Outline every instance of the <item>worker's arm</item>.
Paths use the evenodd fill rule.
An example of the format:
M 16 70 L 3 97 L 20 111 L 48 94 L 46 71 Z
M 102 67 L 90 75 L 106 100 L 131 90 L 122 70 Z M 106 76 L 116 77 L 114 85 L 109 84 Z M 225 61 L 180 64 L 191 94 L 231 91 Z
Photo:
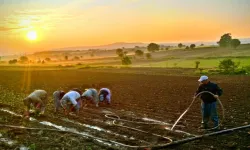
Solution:
M 30 107 L 30 103 L 31 103 L 28 97 L 24 99 L 23 102 L 25 107 L 24 110 L 24 117 L 28 117 L 29 119 L 29 116 L 30 112 L 29 114 Z
M 76 111 L 76 115 L 80 114 L 79 113 L 79 111 L 80 107 L 79 104 L 76 104 L 74 107 Z
M 195 98 L 197 95 L 198 94 L 202 91 L 202 87 L 201 86 L 203 85 L 200 84 L 194 95 Z
M 223 94 L 223 90 L 216 84 L 216 93 L 219 95 L 217 96 L 221 96 Z

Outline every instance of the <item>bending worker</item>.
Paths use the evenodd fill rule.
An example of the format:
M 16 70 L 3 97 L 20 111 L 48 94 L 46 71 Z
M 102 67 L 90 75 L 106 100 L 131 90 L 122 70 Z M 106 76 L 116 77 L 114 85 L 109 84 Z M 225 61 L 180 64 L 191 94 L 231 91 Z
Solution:
M 96 89 L 92 88 L 89 89 L 87 89 L 82 95 L 82 97 L 85 101 L 86 99 L 85 103 L 86 103 L 85 107 L 87 105 L 87 100 L 89 100 L 95 103 L 96 107 L 98 107 L 99 100 L 98 97 L 98 93 Z
M 60 101 L 65 94 L 65 92 L 60 90 L 58 90 L 54 92 L 53 95 L 54 100 L 55 112 L 58 112 L 59 108 L 61 108 L 61 104 Z
M 100 103 L 101 102 L 104 102 L 108 104 L 112 103 L 111 102 L 111 91 L 107 88 L 101 88 L 99 92 L 99 96 L 98 94 L 99 98 Z
M 33 92 L 27 97 L 23 100 L 25 106 L 26 106 L 24 114 L 24 117 L 29 118 L 30 116 L 30 110 L 31 104 L 35 109 L 36 114 L 38 111 L 39 115 L 43 115 L 45 111 L 45 109 L 47 102 L 47 92 L 44 90 L 36 90 Z
M 199 80 L 200 84 L 196 92 L 195 96 L 201 92 L 204 91 L 208 91 L 214 94 L 214 96 L 208 93 L 205 93 L 201 94 L 202 104 L 201 103 L 202 117 L 202 126 L 199 128 L 203 129 L 207 129 L 208 127 L 209 118 L 211 118 L 214 124 L 214 127 L 218 127 L 219 123 L 219 120 L 217 112 L 217 102 L 216 102 L 219 97 L 220 96 L 221 96 L 223 92 L 221 88 L 215 83 L 210 82 L 207 76 L 201 76 Z
M 75 111 L 77 116 L 79 114 L 79 110 L 81 106 L 81 97 L 79 93 L 75 91 L 70 91 L 64 95 L 61 100 L 61 104 L 64 109 L 66 115 L 70 114 L 68 113 L 74 111 Z

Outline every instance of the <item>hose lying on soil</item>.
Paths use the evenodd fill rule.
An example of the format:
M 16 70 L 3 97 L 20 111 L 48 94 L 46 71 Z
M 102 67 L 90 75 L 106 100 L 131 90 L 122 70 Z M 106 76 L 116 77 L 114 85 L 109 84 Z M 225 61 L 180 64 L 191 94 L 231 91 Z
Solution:
M 181 144 L 193 141 L 199 139 L 203 138 L 204 137 L 212 136 L 226 133 L 236 131 L 234 130 L 239 130 L 243 129 L 250 128 L 250 124 L 248 125 L 242 126 L 229 129 L 219 131 L 205 134 L 198 136 L 184 139 L 180 140 L 174 141 L 171 143 L 167 144 L 163 146 L 155 146 L 151 147 L 152 149 L 153 150 L 161 149 L 169 147 L 169 146 Z
M 193 100 L 186 110 L 185 110 L 177 120 L 173 126 L 172 126 L 171 130 L 175 129 L 174 128 L 182 117 L 187 113 L 193 104 L 194 102 L 201 94 L 205 93 L 212 94 L 210 95 L 215 96 L 214 94 L 208 91 L 203 91 L 199 93 L 193 98 Z M 204 129 L 208 131 L 216 129 L 220 126 L 221 126 L 222 123 L 225 117 L 224 113 L 224 109 L 223 105 L 218 97 L 217 100 L 220 105 L 222 109 L 222 118 L 219 124 L 218 125 L 218 126 L 212 128 L 206 129 Z
M 124 119 L 122 119 L 117 115 L 109 113 L 110 114 L 105 114 L 105 117 L 109 119 L 123 121 L 123 122 L 127 122 L 137 124 L 141 124 L 156 125 L 169 125 L 169 126 L 174 124 L 170 124 L 165 122 L 146 122 L 132 121 Z M 180 125 L 176 125 L 180 127 L 184 127 L 186 126 Z
M 4 125 L 0 124 L 1 127 L 13 128 L 18 129 L 35 130 L 39 130 L 50 131 L 63 132 L 67 132 L 69 131 L 65 131 L 56 129 L 42 128 L 33 128 L 21 126 L 6 125 Z
M 160 149 L 165 148 L 172 145 L 176 145 L 188 142 L 195 140 L 200 139 L 204 137 L 212 136 L 220 134 L 222 134 L 235 131 L 235 130 L 239 130 L 247 128 L 250 128 L 250 124 L 248 125 L 242 126 L 225 130 L 223 130 L 206 134 L 194 137 L 184 139 L 171 142 L 171 143 L 157 145 L 143 146 L 134 146 L 128 145 L 121 143 L 105 139 L 100 138 L 96 138 L 98 139 L 115 144 L 126 147 L 133 148 L 152 148 L 152 150 Z M 64 131 L 55 129 L 37 128 L 30 128 L 17 126 L 7 125 L 0 125 L 0 126 L 5 127 L 16 128 L 23 129 L 40 130 L 48 130 L 62 132 L 66 132 L 75 134 L 80 135 L 82 135 L 75 132 L 69 131 Z

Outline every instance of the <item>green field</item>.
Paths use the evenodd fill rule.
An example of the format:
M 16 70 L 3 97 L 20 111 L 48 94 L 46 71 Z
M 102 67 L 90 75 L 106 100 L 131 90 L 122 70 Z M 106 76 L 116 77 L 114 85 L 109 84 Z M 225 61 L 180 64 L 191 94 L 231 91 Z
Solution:
M 186 68 L 195 68 L 195 62 L 197 61 L 201 62 L 200 63 L 199 67 L 202 68 L 214 68 L 218 67 L 219 64 L 219 62 L 227 58 L 214 58 L 210 59 L 172 59 L 160 62 L 150 63 L 136 66 L 139 67 L 158 67 L 163 68 L 161 67 L 171 68 L 175 67 Z M 250 57 L 246 57 L 248 58 L 232 58 L 232 60 L 236 62 L 240 62 L 240 67 L 249 66 L 250 64 Z
M 19 59 L 19 57 L 2 57 L 2 60 L 0 64 L 0 70 L 11 69 L 20 69 L 23 67 L 30 67 L 34 69 L 44 69 L 48 70 L 59 69 L 74 69 L 97 68 L 112 68 L 131 67 L 135 67 L 174 68 L 195 68 L 195 62 L 198 61 L 200 62 L 199 68 L 209 69 L 218 67 L 220 61 L 229 58 L 236 62 L 240 62 L 240 67 L 250 66 L 250 44 L 242 44 L 237 49 L 227 48 L 222 48 L 214 46 L 198 47 L 194 49 L 187 50 L 183 49 L 173 48 L 169 50 L 163 50 L 151 53 L 153 59 L 146 59 L 144 55 L 144 57 L 134 57 L 134 49 L 126 49 L 123 51 L 128 51 L 129 56 L 131 57 L 132 65 L 126 66 L 121 65 L 121 61 L 119 57 L 116 56 L 116 50 L 104 51 L 99 51 L 93 58 L 84 57 L 76 61 L 71 59 L 67 61 L 63 60 L 64 54 L 60 52 L 46 52 L 46 54 L 34 54 L 26 56 L 32 60 L 32 58 L 40 58 L 42 60 L 48 57 L 53 60 L 49 62 L 45 62 L 45 64 L 37 63 L 33 63 L 25 64 L 19 63 L 10 65 L 8 62 L 11 59 Z M 76 56 L 81 56 L 87 52 L 81 51 L 76 53 L 75 51 L 68 51 L 66 55 L 70 55 L 70 58 L 74 58 Z M 148 53 L 146 49 L 143 49 L 144 53 Z

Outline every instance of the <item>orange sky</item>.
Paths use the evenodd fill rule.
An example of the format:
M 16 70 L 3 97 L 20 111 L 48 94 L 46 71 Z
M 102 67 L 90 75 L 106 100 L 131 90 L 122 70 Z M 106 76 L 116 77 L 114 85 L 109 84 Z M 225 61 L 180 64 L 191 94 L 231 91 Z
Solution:
M 230 32 L 235 37 L 241 38 L 250 37 L 250 1 L 246 0 L 189 0 L 69 0 L 37 0 L 14 0 L 8 1 L 4 0 L 0 0 L 0 51 L 28 52 L 75 46 L 84 46 L 108 44 L 116 42 L 174 42 L 197 41 L 216 41 L 224 33 Z M 37 34 L 37 39 L 32 41 L 27 38 L 27 33 L 34 30 Z

